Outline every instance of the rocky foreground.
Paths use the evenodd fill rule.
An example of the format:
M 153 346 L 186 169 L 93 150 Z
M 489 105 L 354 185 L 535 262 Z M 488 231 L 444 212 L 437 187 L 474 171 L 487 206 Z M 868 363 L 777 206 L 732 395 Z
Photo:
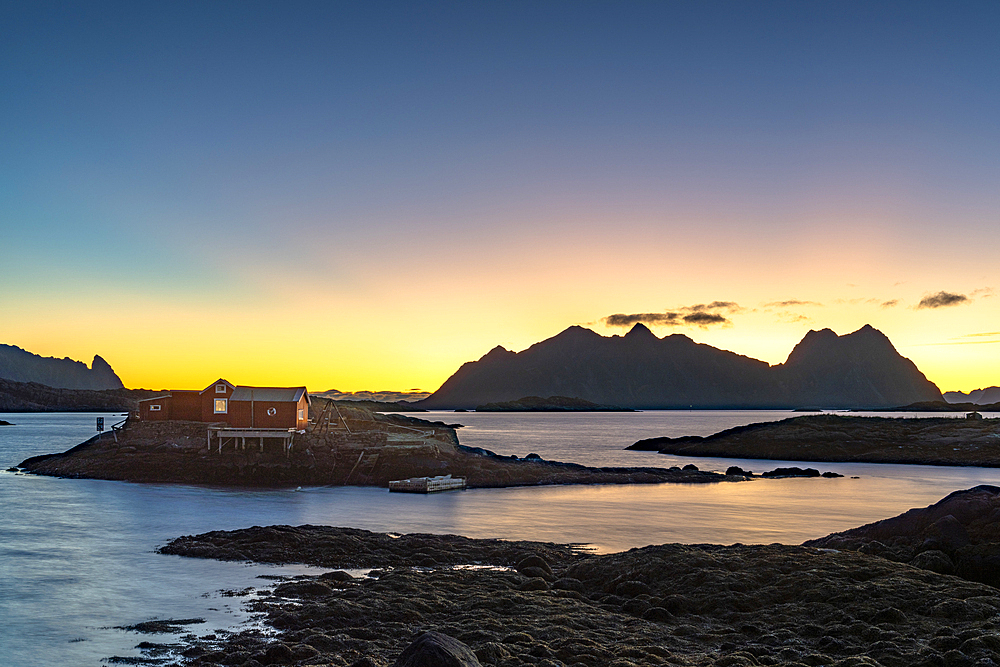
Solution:
M 282 563 L 307 563 L 332 568 L 376 567 L 368 576 L 356 578 L 341 570 L 285 581 L 254 604 L 278 634 L 270 639 L 251 630 L 222 640 L 195 641 L 184 653 L 190 665 L 330 665 L 360 667 L 431 664 L 451 665 L 546 666 L 716 665 L 721 667 L 763 665 L 860 667 L 865 666 L 991 666 L 1000 663 L 1000 591 L 988 585 L 897 562 L 868 553 L 810 546 L 688 545 L 668 544 L 596 556 L 567 545 L 470 539 L 454 536 L 413 535 L 393 536 L 346 528 L 276 526 L 177 538 L 161 551 L 189 556 Z M 451 658 L 422 663 L 403 651 L 426 630 L 454 639 Z M 980 487 L 947 503 L 981 509 L 968 524 L 988 523 L 1000 490 Z M 942 509 L 937 505 L 914 512 L 928 520 Z
M 297 433 L 287 453 L 280 442 L 266 441 L 262 449 L 255 439 L 240 447 L 230 440 L 218 452 L 218 440 L 207 441 L 206 423 L 173 421 L 147 422 L 129 421 L 125 428 L 94 438 L 63 453 L 31 457 L 17 467 L 31 473 L 61 477 L 118 480 L 134 482 L 200 484 L 226 486 L 281 487 L 332 485 L 376 486 L 386 488 L 391 480 L 450 474 L 465 478 L 470 488 L 563 484 L 627 484 L 675 482 L 694 483 L 741 481 L 742 477 L 681 468 L 609 467 L 599 468 L 543 460 L 536 456 L 500 456 L 486 450 L 461 446 L 452 425 L 393 415 L 377 415 L 356 408 L 345 429 Z
M 983 485 L 967 490 L 955 492 L 927 508 L 913 509 L 899 516 L 806 542 L 810 546 L 855 550 L 945 574 L 955 574 L 964 578 L 1000 587 L 1000 487 Z
M 1000 419 L 926 418 L 892 418 L 849 416 L 825 414 L 789 418 L 776 422 L 769 422 L 731 428 L 706 437 L 695 436 L 651 438 L 634 443 L 628 449 L 687 456 L 808 461 L 916 464 L 958 466 L 1000 467 Z

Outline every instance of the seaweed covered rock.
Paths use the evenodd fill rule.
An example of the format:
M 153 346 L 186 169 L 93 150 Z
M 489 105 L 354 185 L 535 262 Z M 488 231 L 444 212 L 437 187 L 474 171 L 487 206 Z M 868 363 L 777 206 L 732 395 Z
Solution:
M 954 492 L 938 502 L 925 508 L 912 509 L 898 516 L 805 542 L 809 546 L 859 551 L 941 573 L 950 574 L 1000 587 L 1000 487 L 981 485 L 970 489 Z

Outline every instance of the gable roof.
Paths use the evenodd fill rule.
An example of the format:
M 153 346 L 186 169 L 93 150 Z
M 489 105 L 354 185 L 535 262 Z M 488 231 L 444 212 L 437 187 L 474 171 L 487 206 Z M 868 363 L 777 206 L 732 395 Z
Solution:
M 223 378 L 220 378 L 214 382 L 210 384 L 204 389 L 199 393 L 204 393 L 210 390 L 214 391 L 214 387 L 219 384 L 223 384 L 227 385 L 231 389 L 235 389 L 237 385 L 234 385 L 228 381 Z
M 259 387 L 237 386 L 230 397 L 229 401 L 247 401 L 290 402 L 297 403 L 304 394 L 309 402 L 309 398 L 306 387 Z

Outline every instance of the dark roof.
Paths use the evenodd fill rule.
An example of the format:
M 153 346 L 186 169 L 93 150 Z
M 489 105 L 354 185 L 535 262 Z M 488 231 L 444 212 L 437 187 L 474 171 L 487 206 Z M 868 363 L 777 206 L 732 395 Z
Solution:
M 170 398 L 170 394 L 164 394 L 164 395 L 143 399 L 138 400 L 137 402 L 143 402 L 160 400 L 168 398 Z
M 259 387 L 237 386 L 234 390 L 229 400 L 234 401 L 249 401 L 288 402 L 298 402 L 304 394 L 308 398 L 307 387 Z

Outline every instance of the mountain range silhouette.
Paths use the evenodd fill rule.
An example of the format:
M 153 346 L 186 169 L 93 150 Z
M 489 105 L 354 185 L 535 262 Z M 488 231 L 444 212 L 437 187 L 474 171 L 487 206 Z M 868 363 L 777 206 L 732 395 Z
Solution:
M 697 342 L 679 333 L 659 338 L 640 322 L 623 336 L 604 337 L 589 329 L 575 325 L 518 353 L 497 346 L 477 361 L 464 363 L 436 392 L 414 405 L 430 409 L 470 409 L 486 403 L 516 400 L 526 396 L 564 396 L 584 399 L 595 403 L 642 409 L 705 409 L 822 407 L 827 408 L 869 408 L 901 406 L 920 401 L 943 401 L 941 391 L 920 372 L 913 362 L 899 354 L 886 336 L 869 325 L 841 337 L 829 329 L 808 332 L 782 364 L 775 365 Z

